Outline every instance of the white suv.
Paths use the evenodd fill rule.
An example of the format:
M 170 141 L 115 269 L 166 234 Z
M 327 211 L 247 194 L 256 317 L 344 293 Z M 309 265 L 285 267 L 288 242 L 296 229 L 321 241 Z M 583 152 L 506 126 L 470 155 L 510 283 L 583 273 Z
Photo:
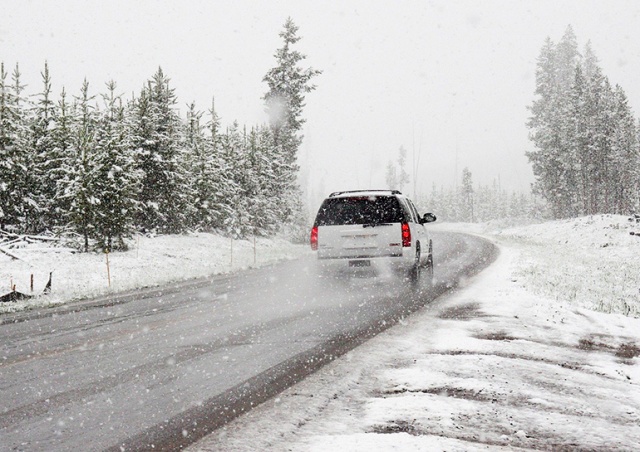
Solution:
M 413 202 L 396 190 L 368 190 L 366 191 L 349 191 L 332 193 L 321 205 L 311 231 L 311 248 L 317 251 L 317 258 L 323 266 L 334 267 L 338 270 L 354 270 L 366 268 L 377 270 L 389 269 L 398 271 L 407 276 L 414 282 L 418 280 L 422 268 L 426 268 L 431 278 L 433 274 L 432 240 L 424 225 L 436 220 L 435 214 L 427 213 L 421 218 Z

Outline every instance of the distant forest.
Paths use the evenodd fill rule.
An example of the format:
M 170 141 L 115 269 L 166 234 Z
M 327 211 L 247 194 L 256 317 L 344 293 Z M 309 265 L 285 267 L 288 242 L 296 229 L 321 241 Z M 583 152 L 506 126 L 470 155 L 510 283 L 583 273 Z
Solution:
M 535 149 L 527 153 L 535 178 L 531 193 L 509 193 L 501 188 L 499 182 L 486 186 L 474 186 L 471 173 L 466 167 L 461 175 L 461 180 L 452 187 L 433 187 L 429 195 L 416 201 L 446 221 L 483 222 L 502 218 L 556 219 L 598 214 L 630 214 L 640 212 L 640 125 L 635 118 L 623 89 L 617 85 L 613 86 L 603 72 L 589 42 L 580 54 L 574 30 L 569 26 L 559 44 L 547 39 L 537 60 L 535 98 L 529 109 L 530 117 L 527 123 Z M 387 183 L 391 188 L 408 184 L 408 174 L 405 168 L 406 152 L 401 146 L 398 161 L 390 161 L 387 170 Z
M 633 114 L 624 90 L 618 85 L 613 86 L 603 72 L 589 42 L 580 54 L 574 30 L 569 26 L 561 40 L 556 44 L 548 37 L 537 60 L 535 99 L 530 108 L 531 116 L 527 124 L 536 150 L 528 153 L 535 177 L 534 192 L 546 200 L 552 218 L 563 218 L 605 213 L 630 214 L 639 210 L 640 178 L 640 163 L 639 126 Z
M 467 168 L 463 168 L 461 182 L 453 187 L 438 187 L 434 185 L 428 196 L 424 197 L 418 197 L 416 201 L 422 210 L 433 212 L 437 215 L 438 219 L 442 221 L 480 223 L 503 219 L 522 220 L 541 219 L 548 218 L 547 204 L 543 199 L 531 193 L 511 192 L 503 189 L 498 180 L 490 185 L 474 185 L 471 171 Z
M 0 63 L 0 230 L 16 233 L 50 233 L 76 237 L 80 249 L 126 249 L 126 239 L 136 232 L 161 233 L 179 233 L 189 231 L 218 231 L 234 237 L 272 234 L 287 225 L 306 225 L 296 181 L 298 169 L 295 158 L 301 141 L 302 115 L 305 94 L 316 88 L 309 82 L 320 71 L 298 67 L 305 56 L 292 48 L 298 40 L 298 27 L 288 18 L 280 34 L 284 45 L 275 53 L 276 65 L 263 77 L 269 88 L 263 98 L 270 123 L 246 128 L 235 123 L 223 131 L 213 102 L 206 115 L 191 104 L 185 121 L 177 112 L 177 100 L 169 79 L 160 68 L 143 86 L 137 97 L 124 101 L 113 81 L 107 83 L 105 92 L 98 96 L 90 95 L 89 84 L 86 80 L 77 95 L 70 97 L 64 89 L 56 100 L 52 94 L 49 67 L 45 62 L 40 93 L 27 97 L 18 64 L 11 74 Z

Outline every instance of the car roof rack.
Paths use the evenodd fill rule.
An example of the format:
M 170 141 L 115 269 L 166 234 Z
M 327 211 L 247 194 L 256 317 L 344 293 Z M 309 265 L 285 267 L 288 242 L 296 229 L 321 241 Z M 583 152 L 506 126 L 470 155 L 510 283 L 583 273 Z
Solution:
M 360 190 L 342 191 L 334 192 L 329 195 L 329 197 L 333 197 L 338 196 L 343 194 L 358 193 L 378 192 L 382 192 L 400 195 L 402 195 L 402 193 L 398 190 L 391 190 L 373 189 L 370 189 L 366 190 Z

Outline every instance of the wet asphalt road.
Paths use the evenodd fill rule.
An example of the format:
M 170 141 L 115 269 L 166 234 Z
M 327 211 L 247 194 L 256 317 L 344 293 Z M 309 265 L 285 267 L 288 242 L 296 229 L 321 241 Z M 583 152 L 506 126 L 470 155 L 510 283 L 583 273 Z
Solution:
M 247 410 L 269 398 L 418 309 L 428 306 L 431 301 L 495 260 L 496 247 L 484 240 L 466 235 L 434 232 L 435 281 L 430 285 L 424 276 L 418 289 L 392 275 L 357 277 L 320 277 L 312 257 L 158 290 L 131 293 L 117 298 L 85 301 L 63 307 L 0 316 L 0 450 L 58 451 L 79 450 L 175 450 L 192 443 Z

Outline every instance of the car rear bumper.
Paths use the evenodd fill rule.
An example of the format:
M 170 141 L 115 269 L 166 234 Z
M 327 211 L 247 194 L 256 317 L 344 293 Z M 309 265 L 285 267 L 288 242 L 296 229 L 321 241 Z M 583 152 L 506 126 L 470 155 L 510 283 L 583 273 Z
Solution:
M 405 272 L 413 266 L 415 261 L 415 255 L 408 250 L 401 255 L 393 256 L 381 256 L 377 257 L 367 256 L 361 256 L 338 258 L 328 258 L 318 255 L 317 264 L 320 270 L 324 272 L 345 273 L 365 273 L 382 274 L 394 272 Z

